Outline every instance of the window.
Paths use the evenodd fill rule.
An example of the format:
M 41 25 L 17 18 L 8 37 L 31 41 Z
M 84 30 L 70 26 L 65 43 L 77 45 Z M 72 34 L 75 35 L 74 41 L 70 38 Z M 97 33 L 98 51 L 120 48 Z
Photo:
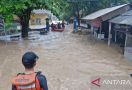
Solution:
M 40 18 L 36 18 L 36 24 L 39 25 L 41 24 L 41 19 Z

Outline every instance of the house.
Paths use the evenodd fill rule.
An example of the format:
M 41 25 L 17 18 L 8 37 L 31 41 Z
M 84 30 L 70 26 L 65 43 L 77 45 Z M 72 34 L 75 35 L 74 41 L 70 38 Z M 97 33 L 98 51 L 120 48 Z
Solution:
M 128 4 L 125 4 L 121 5 L 113 7 L 102 9 L 93 13 L 82 18 L 82 20 L 87 22 L 87 24 L 90 24 L 92 32 L 93 32 L 96 37 L 100 38 L 100 36 L 103 37 L 100 35 L 103 35 L 105 39 L 108 39 L 109 29 L 109 20 L 127 11 L 130 9 L 130 5 Z
M 51 18 L 53 14 L 51 13 L 52 12 L 44 9 L 39 9 L 37 10 L 33 10 L 31 16 L 29 23 L 29 25 L 45 25 L 46 23 L 45 19 L 47 18 Z
M 109 21 L 110 22 L 109 26 L 110 24 L 109 29 L 109 33 L 111 37 L 109 37 L 108 45 L 112 44 L 111 43 L 111 41 L 116 42 L 114 43 L 121 44 L 123 46 L 124 52 L 124 56 L 129 59 L 132 60 L 132 10 L 131 10 L 127 11 L 128 12 L 122 14 L 119 16 L 114 18 Z M 113 23 L 114 25 L 114 26 L 112 29 L 111 26 Z

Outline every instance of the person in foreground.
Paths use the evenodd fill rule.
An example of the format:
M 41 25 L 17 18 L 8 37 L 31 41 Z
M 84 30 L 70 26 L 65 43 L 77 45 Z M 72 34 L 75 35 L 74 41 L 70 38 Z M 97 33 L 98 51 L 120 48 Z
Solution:
M 22 64 L 23 64 L 25 68 L 25 72 L 24 73 L 20 73 L 12 79 L 12 90 L 48 90 L 47 81 L 45 76 L 40 73 L 42 72 L 35 72 L 34 69 L 35 65 L 36 67 L 36 63 L 39 57 L 33 52 L 27 52 L 23 55 L 22 60 Z

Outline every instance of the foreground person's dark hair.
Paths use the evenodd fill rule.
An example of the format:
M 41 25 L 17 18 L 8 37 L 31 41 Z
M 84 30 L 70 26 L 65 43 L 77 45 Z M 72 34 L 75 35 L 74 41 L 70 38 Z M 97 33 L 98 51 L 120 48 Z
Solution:
M 24 67 L 28 69 L 33 68 L 36 63 L 36 61 L 39 57 L 33 52 L 27 52 L 23 55 L 22 59 L 22 63 L 24 66 Z

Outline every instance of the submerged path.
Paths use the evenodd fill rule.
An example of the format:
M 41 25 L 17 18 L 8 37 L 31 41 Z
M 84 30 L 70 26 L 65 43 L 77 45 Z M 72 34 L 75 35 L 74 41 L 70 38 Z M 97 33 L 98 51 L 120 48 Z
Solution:
M 123 57 L 118 51 L 111 47 L 108 47 L 105 43 L 92 41 L 87 35 L 83 35 L 73 34 L 71 32 L 71 26 L 67 26 L 66 31 L 62 33 L 54 33 L 50 32 L 49 34 L 44 36 L 40 36 L 39 33 L 31 36 L 35 39 L 28 40 L 22 41 L 24 40 L 18 41 L 8 42 L 6 46 L 5 42 L 0 42 L 0 90 L 11 90 L 11 77 L 22 71 L 23 73 L 23 67 L 21 64 L 21 57 L 25 51 L 32 51 L 36 52 L 39 56 L 40 57 L 36 69 L 38 71 L 42 71 L 45 75 L 47 78 L 48 82 L 49 90 L 88 90 L 89 88 L 89 81 L 90 77 L 98 75 L 129 75 L 132 71 L 132 62 L 130 62 L 123 58 Z

